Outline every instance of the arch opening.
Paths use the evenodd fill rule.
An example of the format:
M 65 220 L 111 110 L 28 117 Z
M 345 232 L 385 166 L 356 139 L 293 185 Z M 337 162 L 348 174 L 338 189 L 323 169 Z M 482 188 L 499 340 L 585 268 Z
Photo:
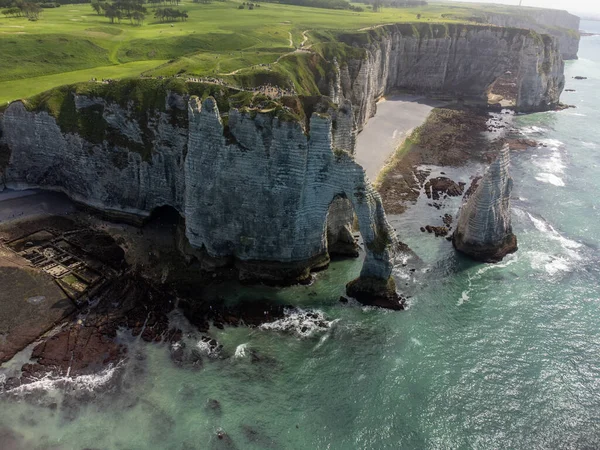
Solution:
M 506 108 L 511 108 L 516 107 L 518 99 L 519 87 L 516 72 L 507 70 L 504 74 L 500 75 L 489 87 L 487 91 L 487 101 L 489 105 L 494 105 Z
M 359 256 L 359 244 L 361 237 L 358 227 L 358 220 L 353 206 L 351 202 L 347 197 L 345 193 L 334 195 L 328 209 L 325 229 L 326 247 L 328 254 L 333 258 L 343 258 L 348 257 L 355 258 Z

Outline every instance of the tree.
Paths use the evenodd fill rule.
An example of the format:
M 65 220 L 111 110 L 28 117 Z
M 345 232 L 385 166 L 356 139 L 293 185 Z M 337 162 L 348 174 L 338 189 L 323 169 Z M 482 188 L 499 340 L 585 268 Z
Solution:
M 111 23 L 115 23 L 114 22 L 118 15 L 118 10 L 112 5 L 108 4 L 105 9 L 105 16 L 109 19 Z
M 33 21 L 38 20 L 39 17 L 43 10 L 38 4 L 32 3 L 23 3 L 21 7 L 22 10 L 25 15 L 28 19 Z
M 21 17 L 22 15 L 22 10 L 18 7 L 13 7 L 2 10 L 2 14 L 8 17 Z
M 164 22 L 171 22 L 179 19 L 185 21 L 188 17 L 187 10 L 180 10 L 173 8 L 156 8 L 154 17 L 158 19 L 159 21 Z
M 129 20 L 133 25 L 134 21 L 137 25 L 141 25 L 147 12 L 146 8 L 143 5 L 145 0 L 114 0 L 112 3 L 98 2 L 100 9 L 104 11 L 104 14 L 113 24 L 116 18 L 119 22 L 124 18 Z
M 103 10 L 103 9 L 99 1 L 97 0 L 93 0 L 91 3 L 91 5 L 95 12 L 100 16 Z
M 139 11 L 135 11 L 134 13 L 133 11 L 132 17 L 136 24 L 136 25 L 140 25 L 143 23 L 145 16 L 146 15 Z

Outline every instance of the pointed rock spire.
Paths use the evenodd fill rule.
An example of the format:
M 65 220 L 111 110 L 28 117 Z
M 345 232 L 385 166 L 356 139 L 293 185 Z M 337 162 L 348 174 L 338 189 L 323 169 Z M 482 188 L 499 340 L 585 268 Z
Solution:
M 459 214 L 458 224 L 453 237 L 454 248 L 476 260 L 486 262 L 499 262 L 508 254 L 517 251 L 517 240 L 512 231 L 510 207 L 510 196 L 512 189 L 512 180 L 509 174 L 510 154 L 508 145 L 505 145 L 494 163 L 490 166 L 473 191 L 473 186 L 468 190 L 473 192 L 463 205 Z

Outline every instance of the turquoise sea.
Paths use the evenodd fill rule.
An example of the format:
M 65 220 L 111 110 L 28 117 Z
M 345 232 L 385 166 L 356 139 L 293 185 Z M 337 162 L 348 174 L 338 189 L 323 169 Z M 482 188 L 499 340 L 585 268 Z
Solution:
M 131 345 L 129 362 L 97 376 L 70 381 L 45 379 L 22 391 L 0 395 L 0 441 L 26 449 L 200 449 L 223 448 L 254 449 L 592 449 L 600 447 L 600 200 L 600 36 L 582 38 L 579 61 L 566 62 L 567 87 L 577 91 L 563 93 L 563 101 L 578 108 L 516 117 L 513 123 L 522 134 L 547 146 L 513 154 L 513 223 L 520 250 L 497 265 L 475 264 L 455 254 L 448 242 L 420 232 L 417 225 L 425 224 L 417 207 L 394 222 L 402 240 L 415 249 L 424 262 L 413 274 L 398 264 L 398 284 L 412 294 L 408 311 L 394 312 L 338 303 L 346 282 L 360 271 L 360 261 L 336 262 L 311 285 L 277 290 L 230 287 L 223 293 L 231 298 L 268 296 L 323 315 L 326 326 L 314 326 L 297 312 L 269 329 L 227 328 L 212 334 L 224 346 L 220 357 L 205 356 L 202 369 L 174 367 L 167 344 L 150 345 L 123 336 Z M 583 30 L 600 32 L 600 22 L 583 22 Z M 2 367 L 3 374 L 20 364 L 16 360 Z M 587 76 L 588 80 L 573 80 L 576 75 Z M 216 438 L 219 431 L 226 433 L 226 439 Z

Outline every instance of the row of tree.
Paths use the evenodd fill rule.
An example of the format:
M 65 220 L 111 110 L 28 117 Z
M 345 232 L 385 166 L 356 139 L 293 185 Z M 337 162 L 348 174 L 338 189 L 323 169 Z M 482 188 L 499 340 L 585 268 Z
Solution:
M 373 11 L 378 11 L 384 6 L 399 8 L 413 7 L 420 6 L 425 6 L 429 3 L 425 0 L 368 0 L 364 3 L 372 5 Z
M 144 6 L 145 0 L 114 0 L 110 2 L 98 0 L 92 0 L 91 5 L 98 15 L 104 15 L 113 23 L 116 21 L 127 20 L 138 25 L 142 24 L 148 11 Z M 188 17 L 187 11 L 168 7 L 157 7 L 154 11 L 154 17 L 161 22 L 185 21 Z M 179 4 L 181 0 L 148 0 L 149 3 L 158 4 L 164 3 Z
M 171 22 L 179 20 L 184 21 L 188 19 L 188 15 L 186 10 L 181 10 L 173 8 L 157 8 L 155 11 L 154 17 L 161 22 Z
M 26 17 L 30 20 L 38 20 L 43 10 L 39 4 L 35 3 L 26 2 L 20 1 L 16 1 L 12 7 L 2 10 L 2 14 L 8 17 Z
M 114 0 L 113 2 L 109 2 L 97 0 L 92 0 L 91 5 L 98 15 L 103 15 L 109 19 L 112 24 L 116 21 L 120 22 L 125 19 L 140 26 L 144 21 L 147 10 L 144 6 L 144 0 Z
M 168 4 L 173 5 L 179 5 L 181 1 L 182 0 L 148 0 L 148 3 L 154 6 L 159 5 L 164 5 Z

